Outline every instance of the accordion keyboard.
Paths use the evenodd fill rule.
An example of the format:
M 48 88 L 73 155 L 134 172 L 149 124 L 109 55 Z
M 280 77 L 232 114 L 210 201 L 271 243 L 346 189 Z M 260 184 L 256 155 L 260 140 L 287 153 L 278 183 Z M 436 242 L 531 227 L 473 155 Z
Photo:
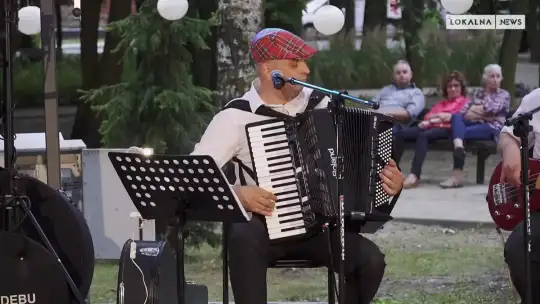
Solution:
M 295 176 L 301 168 L 295 168 L 294 162 L 292 158 L 286 131 L 285 121 L 278 121 L 272 122 L 266 121 L 259 124 L 257 123 L 246 126 L 247 135 L 258 186 L 266 190 L 275 194 L 277 198 L 275 209 L 271 216 L 266 216 L 266 223 L 270 239 L 272 240 L 305 234 L 306 230 L 302 209 L 303 203 L 307 201 L 307 196 L 301 195 L 302 191 L 299 190 Z

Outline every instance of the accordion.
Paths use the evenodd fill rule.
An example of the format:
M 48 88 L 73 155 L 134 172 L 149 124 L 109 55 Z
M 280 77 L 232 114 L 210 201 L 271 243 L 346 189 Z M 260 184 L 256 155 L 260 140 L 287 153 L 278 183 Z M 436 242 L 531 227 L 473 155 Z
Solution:
M 246 130 L 249 147 L 258 186 L 275 194 L 278 199 L 272 216 L 265 216 L 268 233 L 271 240 L 288 240 L 314 234 L 320 232 L 323 224 L 339 215 L 339 204 L 337 200 L 336 131 L 333 114 L 327 109 L 316 109 L 302 114 L 288 120 L 272 119 L 248 124 Z M 342 115 L 340 146 L 343 158 L 343 190 L 345 205 L 344 211 L 346 215 L 354 212 L 364 214 L 389 215 L 393 208 L 392 198 L 383 190 L 379 174 L 392 157 L 393 149 L 392 133 L 393 121 L 391 117 L 365 109 L 353 107 L 343 107 Z M 368 225 L 382 225 L 382 223 L 363 223 L 364 227 Z M 378 227 L 371 229 L 376 231 Z

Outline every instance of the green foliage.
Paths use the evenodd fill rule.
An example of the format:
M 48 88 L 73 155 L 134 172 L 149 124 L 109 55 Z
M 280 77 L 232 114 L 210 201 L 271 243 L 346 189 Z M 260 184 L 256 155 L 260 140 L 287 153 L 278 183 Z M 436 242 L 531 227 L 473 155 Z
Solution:
M 302 17 L 302 12 L 306 6 L 306 0 L 297 0 L 293 1 L 287 0 L 267 0 L 265 4 L 265 22 L 264 27 L 276 27 L 288 30 L 298 35 L 302 33 L 302 25 L 301 21 Z
M 186 17 L 174 22 L 167 21 L 158 15 L 156 8 L 157 0 L 146 0 L 138 13 L 111 25 L 110 29 L 120 35 L 121 40 L 115 51 L 124 51 L 123 61 L 126 72 L 122 83 L 84 92 L 82 100 L 91 104 L 93 108 L 102 119 L 100 129 L 105 147 L 148 146 L 154 148 L 155 153 L 186 154 L 192 150 L 194 143 L 198 140 L 215 109 L 212 103 L 212 92 L 205 88 L 193 86 L 191 72 L 192 54 L 187 47 L 188 45 L 196 50 L 207 49 L 204 39 L 209 35 L 215 20 L 204 20 Z M 187 243 L 196 246 L 206 242 L 215 246 L 219 240 L 213 223 L 189 224 Z M 163 236 L 166 230 L 161 222 L 158 233 Z
M 190 67 L 192 56 L 186 45 L 190 44 L 198 49 L 207 49 L 203 38 L 209 34 L 213 22 L 186 17 L 175 23 L 165 20 L 157 14 L 156 0 L 148 0 L 142 6 L 140 12 L 111 25 L 111 30 L 116 31 L 122 38 L 116 50 L 125 50 L 123 59 L 126 69 L 126 82 L 85 92 L 82 98 L 85 102 L 91 103 L 93 108 L 103 119 L 100 131 L 103 136 L 103 144 L 108 147 L 123 147 L 134 145 L 153 147 L 157 153 L 184 153 L 192 148 L 194 141 L 198 139 L 214 108 L 211 102 L 212 92 L 202 87 L 195 87 L 192 83 Z
M 311 81 L 335 89 L 376 89 L 388 84 L 392 81 L 392 67 L 399 59 L 405 59 L 405 51 L 403 47 L 388 48 L 386 34 L 378 31 L 373 31 L 365 36 L 360 50 L 355 49 L 349 42 L 339 37 L 332 40 L 330 49 L 318 52 L 313 58 L 310 64 L 311 70 Z M 422 32 L 419 44 L 419 51 L 424 60 L 422 71 L 424 81 L 421 85 L 425 87 L 438 87 L 444 74 L 454 70 L 461 71 L 467 78 L 469 85 L 479 85 L 483 69 L 487 64 L 497 62 L 498 51 L 500 42 L 496 35 L 488 31 L 479 32 L 474 35 L 460 35 L 436 29 L 430 29 Z
M 18 57 L 14 62 L 14 70 L 13 74 L 14 78 L 14 98 L 18 107 L 43 106 L 43 84 L 44 70 L 42 62 L 31 61 L 22 57 Z M 57 62 L 57 79 L 60 105 L 64 105 L 69 104 L 76 100 L 78 96 L 77 90 L 81 87 L 81 78 L 79 56 L 64 55 L 61 61 Z M 1 71 L 0 77 L 3 77 Z
M 389 83 L 392 77 L 392 67 L 397 60 L 405 58 L 404 48 L 387 49 L 386 34 L 377 30 L 366 34 L 361 50 L 356 50 L 349 42 L 345 42 L 338 38 L 331 41 L 331 49 L 318 52 L 310 62 L 311 74 L 311 81 L 323 86 L 338 89 L 377 89 Z M 500 40 L 490 31 L 480 31 L 468 36 L 464 33 L 453 33 L 426 28 L 421 35 L 421 51 L 424 58 L 423 70 L 425 87 L 439 86 L 443 74 L 454 69 L 464 72 L 470 85 L 479 86 L 483 66 L 497 61 Z M 15 70 L 15 96 L 18 101 L 17 107 L 42 106 L 42 75 L 43 67 L 41 62 L 30 62 L 17 60 Z M 80 63 L 80 56 L 65 56 L 58 63 L 58 83 L 61 105 L 77 104 L 77 89 L 81 88 Z M 137 69 L 133 68 L 135 60 L 131 56 L 124 58 L 128 66 L 125 70 L 124 79 L 142 94 L 144 90 L 139 86 Z M 191 112 L 180 113 L 175 123 L 180 122 L 180 117 L 184 118 L 186 128 L 191 130 Z M 195 128 L 195 132 L 186 145 L 188 151 L 194 138 L 199 135 L 200 128 Z M 172 85 L 176 92 L 193 88 L 184 83 L 181 87 Z M 129 129 L 136 131 L 144 128 L 136 123 Z M 188 63 L 185 64 L 181 74 L 189 74 Z M 178 107 L 190 107 L 191 102 L 182 102 Z M 183 53 L 187 62 L 191 59 L 191 54 Z M 142 103 L 135 102 L 127 105 L 142 105 Z M 162 58 L 158 53 L 150 56 Z M 126 96 L 116 96 L 126 101 Z M 204 97 L 209 91 L 203 89 Z M 152 74 L 141 74 L 152 78 Z M 154 68 L 150 63 L 148 70 Z M 105 95 L 99 100 L 106 100 Z

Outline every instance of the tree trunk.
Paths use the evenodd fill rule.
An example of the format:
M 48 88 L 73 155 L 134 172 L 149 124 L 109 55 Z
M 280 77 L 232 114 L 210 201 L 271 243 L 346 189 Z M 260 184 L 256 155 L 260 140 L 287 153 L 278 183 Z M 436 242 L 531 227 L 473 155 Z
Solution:
M 502 44 L 500 49 L 499 62 L 502 68 L 503 78 L 501 86 L 510 93 L 512 101 L 511 107 L 514 108 L 517 106 L 515 96 L 515 76 L 521 37 L 523 32 L 522 30 L 505 30 Z M 513 0 L 510 7 L 511 14 L 526 14 L 527 10 L 528 10 L 529 0 Z
M 57 2 L 55 2 L 55 8 L 56 26 L 57 30 L 56 33 L 56 44 L 57 58 L 59 61 L 62 59 L 63 55 L 62 49 L 63 39 L 62 22 L 62 16 L 61 5 Z
M 365 8 L 364 19 L 363 32 L 364 36 L 369 32 L 375 30 L 376 28 L 385 24 L 386 16 L 386 1 L 380 0 L 365 0 Z
M 345 9 L 345 23 L 343 29 L 344 34 L 348 34 L 355 29 L 355 1 L 353 0 L 329 0 L 329 4 L 337 7 L 340 9 Z
M 213 91 L 216 90 L 217 84 L 217 58 L 216 48 L 218 29 L 215 27 L 212 28 L 212 34 L 205 39 L 205 41 L 209 49 L 205 50 L 198 49 L 192 46 L 189 47 L 193 60 L 191 67 L 191 71 L 193 78 L 193 84 L 199 86 L 207 88 Z M 203 19 L 210 19 L 214 13 L 218 10 L 218 0 L 199 0 L 190 2 L 190 9 L 187 13 L 193 17 L 197 17 Z
M 495 14 L 495 6 L 494 1 L 490 0 L 478 0 L 480 1 L 475 1 L 471 10 L 470 9 L 470 13 L 475 14 L 484 15 Z
M 261 28 L 261 23 L 264 18 L 263 0 L 254 0 L 250 1 L 240 0 L 220 0 L 219 6 L 219 10 L 221 17 L 221 23 L 217 43 L 218 89 L 219 103 L 224 104 L 234 98 L 239 97 L 249 89 L 251 83 L 256 77 L 256 72 L 251 62 L 249 43 L 251 39 Z
M 540 7 L 540 0 L 529 0 L 529 10 L 526 19 L 527 41 L 529 45 L 530 57 L 530 61 L 536 63 L 540 63 L 540 39 L 537 37 L 540 37 L 540 19 L 538 15 Z
M 120 83 L 123 71 L 123 65 L 121 62 L 123 55 L 123 50 L 114 53 L 112 52 L 117 46 L 121 38 L 118 34 L 110 31 L 106 33 L 104 48 L 100 60 L 100 85 L 112 85 Z M 110 3 L 109 18 L 108 22 L 110 23 L 127 18 L 131 14 L 132 8 L 132 0 L 115 0 Z
M 81 64 L 82 88 L 86 90 L 96 88 L 99 84 L 99 57 L 97 49 L 99 21 L 100 20 L 101 2 L 100 0 L 94 1 L 82 1 L 81 13 L 80 49 L 81 53 L 80 58 Z M 72 131 L 71 138 L 83 140 L 88 148 L 97 148 L 101 146 L 100 136 L 98 131 L 99 125 L 98 125 L 93 112 L 88 104 L 80 102 L 78 106 Z
M 123 67 L 120 61 L 123 55 L 121 51 L 117 53 L 112 53 L 121 38 L 115 33 L 107 32 L 103 51 L 100 58 L 97 51 L 98 31 L 101 8 L 101 1 L 95 1 L 93 6 L 88 11 L 86 17 L 84 14 L 85 8 L 82 8 L 83 13 L 81 23 L 81 60 L 83 75 L 83 87 L 86 89 L 96 88 L 102 85 L 112 85 L 120 82 L 122 77 Z M 78 107 L 72 132 L 72 138 L 82 139 L 89 148 L 99 148 L 101 145 L 101 136 L 99 132 L 100 121 L 87 103 L 80 103 Z M 109 23 L 123 19 L 129 16 L 131 12 L 132 4 L 132 0 L 116 0 L 111 2 L 109 13 Z M 87 75 L 88 71 L 93 74 Z M 83 36 L 88 40 L 84 41 Z M 88 44 L 83 44 L 83 41 Z
M 422 87 L 423 83 L 422 69 L 423 63 L 423 57 L 421 53 L 421 40 L 419 35 L 422 26 L 424 6 L 424 0 L 405 0 L 403 4 L 402 13 L 402 20 L 406 51 L 406 56 L 413 72 L 413 80 L 417 86 Z

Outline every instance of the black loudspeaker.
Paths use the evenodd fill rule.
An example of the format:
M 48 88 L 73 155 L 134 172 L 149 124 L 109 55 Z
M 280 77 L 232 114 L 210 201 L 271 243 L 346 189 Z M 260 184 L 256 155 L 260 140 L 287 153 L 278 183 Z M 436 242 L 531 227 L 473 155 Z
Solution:
M 165 304 L 178 303 L 176 287 L 176 261 L 174 252 L 167 242 L 163 241 L 139 241 L 127 240 L 124 245 L 121 254 L 119 265 L 117 293 L 117 304 Z M 207 287 L 203 285 L 198 285 L 190 282 L 186 284 L 185 293 L 186 304 L 208 304 L 208 292 Z
M 18 233 L 0 232 L 0 267 L 1 271 L 0 286 L 0 303 L 4 304 L 15 303 L 62 304 L 66 304 L 71 303 L 70 298 L 70 291 L 66 282 L 63 271 L 55 257 L 43 246 L 37 242 Z

